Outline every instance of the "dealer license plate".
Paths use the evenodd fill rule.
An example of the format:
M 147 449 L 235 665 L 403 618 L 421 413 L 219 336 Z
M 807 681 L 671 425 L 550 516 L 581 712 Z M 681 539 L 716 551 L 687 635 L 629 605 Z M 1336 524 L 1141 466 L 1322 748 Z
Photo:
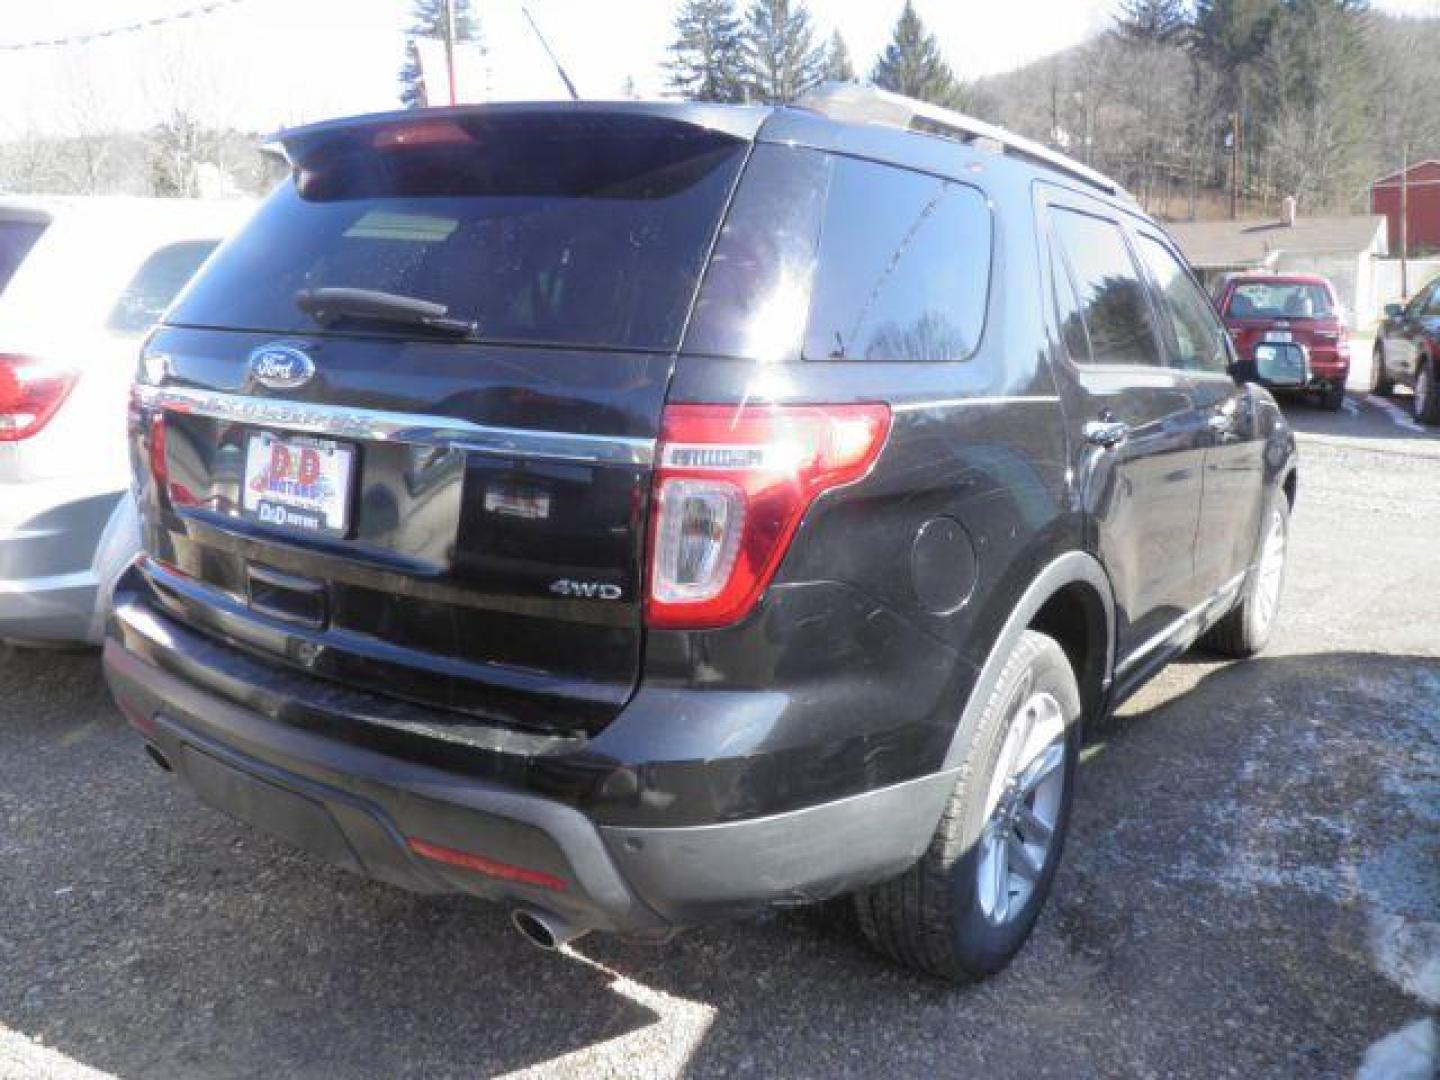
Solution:
M 350 493 L 356 449 L 350 445 L 330 440 L 260 431 L 250 434 L 247 446 L 242 511 L 248 517 L 263 524 L 314 534 L 343 535 L 349 527 Z

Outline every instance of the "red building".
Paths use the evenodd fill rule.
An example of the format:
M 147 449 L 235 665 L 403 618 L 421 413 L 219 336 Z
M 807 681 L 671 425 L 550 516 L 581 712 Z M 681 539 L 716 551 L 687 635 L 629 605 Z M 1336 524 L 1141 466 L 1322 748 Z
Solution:
M 1440 250 L 1440 160 L 1431 159 L 1414 163 L 1406 171 L 1407 245 L 1411 255 L 1423 249 Z M 1371 212 L 1386 217 L 1388 225 L 1389 249 L 1397 255 L 1400 251 L 1400 235 L 1401 171 L 1374 180 L 1371 186 Z

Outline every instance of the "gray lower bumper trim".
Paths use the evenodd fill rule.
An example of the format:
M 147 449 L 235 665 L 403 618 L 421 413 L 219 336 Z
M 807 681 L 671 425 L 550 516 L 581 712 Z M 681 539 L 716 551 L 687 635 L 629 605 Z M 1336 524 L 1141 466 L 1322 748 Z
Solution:
M 859 795 L 787 813 L 730 823 L 680 828 L 601 828 L 616 863 L 642 898 L 663 915 L 678 922 L 706 921 L 761 903 L 807 903 L 895 876 L 919 859 L 932 838 L 959 771 L 940 773 Z

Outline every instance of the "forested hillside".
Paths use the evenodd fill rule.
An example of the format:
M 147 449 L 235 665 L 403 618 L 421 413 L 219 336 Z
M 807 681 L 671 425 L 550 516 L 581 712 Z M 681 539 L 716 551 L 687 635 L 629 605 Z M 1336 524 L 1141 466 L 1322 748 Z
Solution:
M 1399 168 L 1402 158 L 1440 157 L 1440 20 L 1383 16 L 1362 0 L 1119 0 L 1110 27 L 1081 46 L 1002 75 L 971 81 L 947 62 L 947 44 L 927 29 L 911 3 L 906 4 L 881 55 L 852 62 L 840 34 L 821 38 L 802 0 L 684 0 L 669 61 L 671 91 L 682 96 L 734 101 L 787 102 L 824 77 L 853 78 L 988 118 L 1068 152 L 1121 179 L 1152 211 L 1174 218 L 1228 214 L 1233 196 L 1241 216 L 1275 213 L 1283 196 L 1296 195 L 1302 214 L 1366 209 L 1369 180 Z
M 967 104 L 975 112 L 1066 151 L 1119 178 L 1152 211 L 1174 219 L 1228 214 L 1232 183 L 1231 140 L 1238 134 L 1237 167 L 1241 217 L 1275 214 L 1284 195 L 1296 195 L 1302 213 L 1366 211 L 1369 183 L 1375 176 L 1398 169 L 1407 147 L 1410 160 L 1440 156 L 1440 20 L 1388 17 L 1350 0 L 1203 0 L 1194 7 L 1175 0 L 1143 0 L 1126 4 L 1113 31 L 1085 45 L 968 87 Z

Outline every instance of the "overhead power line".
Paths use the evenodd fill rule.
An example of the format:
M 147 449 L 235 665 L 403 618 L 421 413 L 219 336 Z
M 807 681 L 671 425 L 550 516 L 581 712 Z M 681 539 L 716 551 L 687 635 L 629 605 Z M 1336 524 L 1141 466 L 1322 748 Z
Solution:
M 224 8 L 245 2 L 245 0 L 209 0 L 190 8 L 157 16 L 136 22 L 52 38 L 12 43 L 0 43 L 0 52 L 14 52 L 45 48 L 52 48 L 83 44 L 146 30 L 160 26 L 206 16 Z

